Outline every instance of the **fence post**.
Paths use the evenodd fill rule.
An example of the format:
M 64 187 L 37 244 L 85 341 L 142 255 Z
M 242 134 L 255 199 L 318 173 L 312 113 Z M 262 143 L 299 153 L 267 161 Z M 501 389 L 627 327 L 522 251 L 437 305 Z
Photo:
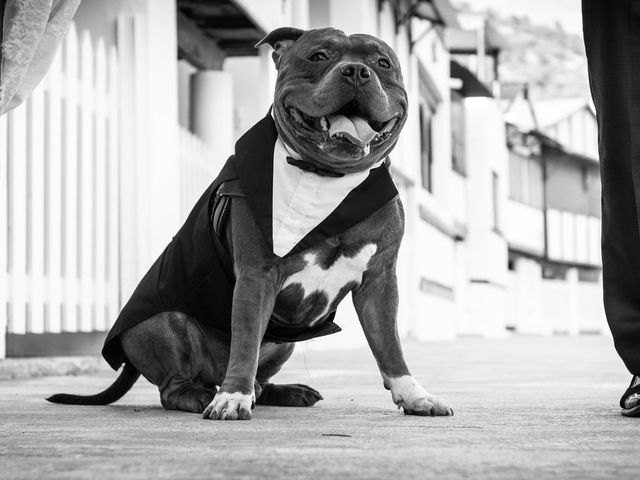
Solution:
M 120 266 L 120 238 L 121 220 L 119 208 L 120 202 L 120 170 L 119 166 L 120 158 L 118 146 L 119 142 L 119 110 L 118 101 L 119 97 L 118 82 L 119 75 L 118 68 L 118 60 L 115 47 L 112 47 L 109 52 L 108 65 L 108 118 L 107 159 L 108 169 L 106 178 L 107 184 L 108 228 L 107 263 L 107 279 L 109 283 L 109 307 L 107 313 L 106 326 L 110 326 L 114 323 L 120 307 L 120 291 L 121 287 Z
M 106 51 L 103 39 L 98 39 L 95 51 L 95 136 L 94 140 L 95 176 L 95 201 L 94 230 L 95 236 L 93 256 L 94 260 L 93 279 L 92 285 L 93 289 L 93 298 L 95 303 L 92 330 L 97 331 L 105 331 L 106 283 L 105 279 L 106 271 L 106 225 L 108 220 L 107 215 L 106 191 L 108 180 L 106 157 L 106 148 L 107 144 L 106 133 L 106 107 L 107 93 L 106 86 L 107 76 Z
M 47 276 L 47 291 L 45 323 L 45 331 L 53 333 L 61 332 L 62 324 L 61 310 L 63 303 L 63 265 L 64 259 L 62 238 L 65 233 L 63 229 L 63 188 L 62 129 L 61 120 L 63 112 L 62 107 L 62 49 L 59 50 L 52 63 L 47 75 L 47 90 L 45 94 L 45 156 L 47 175 L 46 181 L 45 216 L 47 236 L 46 241 L 45 265 L 44 269 Z
M 44 200 L 45 180 L 44 147 L 44 99 L 43 84 L 41 83 L 33 92 L 28 103 L 27 127 L 27 190 L 27 243 L 26 272 L 28 280 L 28 291 L 29 314 L 27 320 L 26 331 L 36 333 L 44 333 L 44 230 Z
M 78 154 L 79 186 L 79 199 L 78 206 L 80 211 L 79 220 L 79 249 L 80 299 L 80 309 L 79 330 L 85 332 L 92 331 L 94 306 L 93 291 L 93 283 L 95 279 L 94 263 L 95 247 L 94 237 L 95 231 L 95 197 L 96 187 L 93 125 L 95 120 L 93 94 L 93 53 L 90 34 L 86 30 L 81 33 L 80 48 L 80 83 L 79 90 L 80 94 L 78 106 L 79 116 L 79 142 L 80 146 Z
M 62 323 L 62 331 L 78 331 L 78 289 L 79 285 L 78 252 L 78 219 L 79 215 L 78 180 L 78 120 L 77 116 L 78 104 L 77 94 L 78 80 L 78 49 L 76 28 L 73 23 L 68 32 L 63 45 L 65 62 L 64 68 L 65 84 L 62 131 L 63 135 L 63 143 L 62 156 L 64 166 L 62 176 L 63 180 L 64 208 L 62 215 L 64 226 L 63 240 L 64 263 L 63 272 L 65 296 Z

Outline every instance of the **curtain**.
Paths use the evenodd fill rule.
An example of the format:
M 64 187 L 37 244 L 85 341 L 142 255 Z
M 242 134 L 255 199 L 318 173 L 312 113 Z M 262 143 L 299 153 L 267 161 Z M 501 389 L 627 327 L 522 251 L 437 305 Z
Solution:
M 53 59 L 59 45 L 69 27 L 80 0 L 0 0 L 0 14 L 3 14 L 0 29 L 1 44 L 0 55 L 0 115 L 20 105 L 31 93 L 44 77 Z

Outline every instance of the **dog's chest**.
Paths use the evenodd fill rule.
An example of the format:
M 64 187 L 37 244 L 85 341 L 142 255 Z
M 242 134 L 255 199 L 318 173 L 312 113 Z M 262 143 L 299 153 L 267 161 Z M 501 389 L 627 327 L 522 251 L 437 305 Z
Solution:
M 291 324 L 311 326 L 336 307 L 337 303 L 351 290 L 359 285 L 370 261 L 377 251 L 376 243 L 367 243 L 350 251 L 312 251 L 302 254 L 302 267 L 288 276 L 283 283 L 278 295 L 274 312 L 281 321 Z

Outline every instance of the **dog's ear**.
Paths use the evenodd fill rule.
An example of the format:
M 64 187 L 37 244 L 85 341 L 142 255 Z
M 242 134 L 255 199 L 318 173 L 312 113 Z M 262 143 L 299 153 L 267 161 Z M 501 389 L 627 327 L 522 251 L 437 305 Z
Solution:
M 257 47 L 266 43 L 270 45 L 273 49 L 272 57 L 277 69 L 278 67 L 279 69 L 280 59 L 299 37 L 303 35 L 305 31 L 300 29 L 289 27 L 283 27 L 272 31 L 268 34 L 259 42 L 255 46 Z

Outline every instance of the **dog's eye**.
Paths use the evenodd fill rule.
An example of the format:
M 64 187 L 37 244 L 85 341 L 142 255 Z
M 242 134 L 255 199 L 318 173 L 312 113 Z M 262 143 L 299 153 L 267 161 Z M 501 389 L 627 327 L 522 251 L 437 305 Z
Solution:
M 382 67 L 387 69 L 391 67 L 390 61 L 388 59 L 384 58 L 380 58 L 378 61 L 378 64 Z
M 316 52 L 310 56 L 309 59 L 310 61 L 315 62 L 325 61 L 329 59 L 326 53 L 322 52 Z

